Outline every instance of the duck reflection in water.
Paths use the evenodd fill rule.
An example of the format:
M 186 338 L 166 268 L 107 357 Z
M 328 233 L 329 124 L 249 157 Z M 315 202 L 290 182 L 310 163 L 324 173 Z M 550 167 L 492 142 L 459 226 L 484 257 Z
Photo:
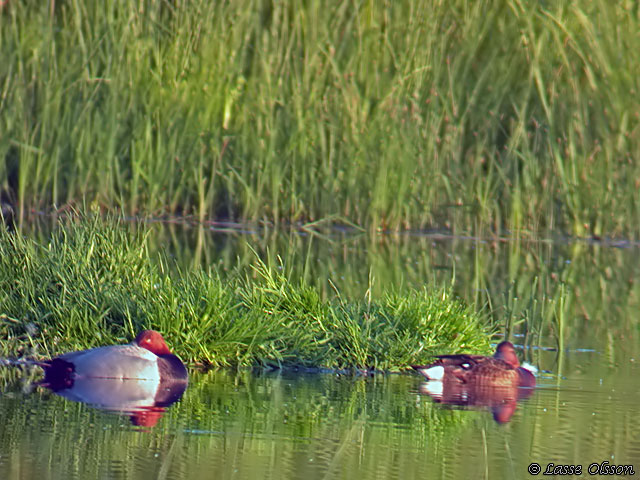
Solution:
M 493 357 L 474 355 L 440 355 L 432 364 L 412 367 L 428 380 L 420 386 L 420 392 L 431 396 L 436 402 L 450 405 L 470 407 L 487 407 L 492 411 L 494 419 L 499 423 L 505 423 L 509 421 L 516 409 L 518 401 L 528 397 L 533 393 L 536 383 L 534 374 L 535 368 L 525 364 L 521 366 L 516 354 L 514 346 L 509 342 L 503 342 L 498 345 Z
M 180 399 L 188 384 L 188 373 L 182 361 L 175 355 L 171 353 L 161 335 L 156 331 L 146 330 L 139 334 L 131 344 L 108 346 L 65 354 L 40 364 L 45 372 L 45 378 L 37 383 L 70 400 L 86 403 L 96 408 L 129 414 L 133 424 L 150 427 L 156 424 L 168 406 Z
M 132 424 L 139 426 L 151 427 L 155 425 L 164 413 L 166 408 L 180 399 L 187 387 L 187 382 L 176 382 L 164 383 L 153 380 L 98 378 L 75 378 L 70 383 L 54 384 L 38 383 L 60 396 L 73 401 L 85 403 L 95 408 L 129 415 Z

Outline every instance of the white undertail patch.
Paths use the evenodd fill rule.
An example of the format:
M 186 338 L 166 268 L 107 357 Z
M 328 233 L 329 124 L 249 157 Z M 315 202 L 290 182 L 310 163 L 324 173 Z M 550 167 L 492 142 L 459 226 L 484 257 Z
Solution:
M 421 371 L 429 380 L 434 381 L 442 381 L 444 374 L 444 366 L 434 366 L 432 367 L 423 369 Z

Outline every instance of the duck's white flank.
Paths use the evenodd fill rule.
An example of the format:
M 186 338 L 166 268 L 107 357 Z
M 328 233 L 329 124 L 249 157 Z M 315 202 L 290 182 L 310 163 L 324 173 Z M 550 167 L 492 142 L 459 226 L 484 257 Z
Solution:
M 159 381 L 160 377 L 156 355 L 148 350 L 136 345 L 128 344 L 101 347 L 77 352 L 71 352 L 58 357 L 74 364 L 75 368 L 75 375 L 82 378 L 104 378 L 131 379 Z

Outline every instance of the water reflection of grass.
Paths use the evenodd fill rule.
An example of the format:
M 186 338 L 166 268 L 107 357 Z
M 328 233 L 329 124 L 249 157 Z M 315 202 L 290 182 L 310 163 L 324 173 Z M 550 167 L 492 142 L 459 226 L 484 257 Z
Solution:
M 482 413 L 442 410 L 428 400 L 417 403 L 412 389 L 419 380 L 413 377 L 395 376 L 362 379 L 338 378 L 334 375 L 253 375 L 248 372 L 235 373 L 224 370 L 192 375 L 190 387 L 180 402 L 172 406 L 154 428 L 146 429 L 131 426 L 127 416 L 104 412 L 57 397 L 43 390 L 27 396 L 10 387 L 3 389 L 0 406 L 7 419 L 0 431 L 0 474 L 5 478 L 102 478 L 116 474 L 120 478 L 162 478 L 160 472 L 167 472 L 167 478 L 211 478 L 212 473 L 221 478 L 300 478 L 303 474 L 315 479 L 336 469 L 338 474 L 348 471 L 385 469 L 396 470 L 398 460 L 407 465 L 403 470 L 419 473 L 422 459 L 450 450 L 448 444 L 464 433 Z M 21 475 L 10 476 L 21 468 Z
M 453 227 L 522 230 L 560 228 L 576 234 L 638 232 L 637 180 L 640 176 L 638 121 L 638 56 L 628 53 L 639 50 L 637 10 L 623 2 L 473 2 L 461 0 L 432 3 L 393 1 L 380 8 L 372 3 L 346 3 L 244 2 L 182 2 L 177 6 L 161 1 L 104 5 L 97 1 L 64 4 L 14 1 L 2 13 L 0 35 L 0 159 L 0 182 L 23 208 L 81 201 L 83 197 L 130 212 L 189 211 L 201 217 L 312 220 L 337 215 L 362 225 L 397 228 L 449 223 Z
M 332 478 L 478 478 L 478 471 L 489 471 L 489 478 L 523 478 L 531 461 L 582 464 L 606 460 L 620 464 L 633 463 L 637 456 L 636 434 L 640 425 L 635 399 L 636 383 L 627 383 L 619 396 L 620 380 L 637 370 L 633 367 L 605 379 L 605 388 L 596 387 L 597 379 L 608 372 L 607 366 L 597 366 L 597 375 L 573 384 L 573 388 L 550 390 L 544 388 L 519 406 L 510 425 L 497 425 L 486 411 L 444 410 L 424 397 L 416 398 L 415 389 L 420 379 L 401 374 L 358 379 L 328 375 L 256 375 L 227 369 L 192 375 L 190 387 L 180 402 L 172 406 L 154 428 L 142 430 L 132 426 L 127 418 L 59 398 L 43 390 L 27 396 L 12 386 L 1 389 L 0 406 L 4 420 L 0 429 L 1 478 L 123 478 L 158 479 L 164 471 L 168 478 L 261 478 L 322 478 L 327 471 L 338 471 Z
M 487 351 L 489 341 L 488 328 L 472 310 L 455 300 L 446 291 L 430 292 L 425 289 L 404 294 L 367 295 L 364 300 L 346 299 L 337 294 L 334 299 L 324 301 L 316 289 L 304 282 L 291 280 L 281 264 L 256 260 L 250 271 L 240 271 L 223 276 L 215 269 L 172 269 L 166 257 L 151 258 L 144 238 L 152 232 L 143 228 L 133 233 L 112 222 L 86 218 L 77 222 L 61 223 L 48 242 L 39 244 L 30 239 L 3 231 L 0 235 L 0 307 L 3 317 L 1 325 L 3 355 L 22 353 L 49 355 L 67 350 L 120 342 L 144 327 L 159 329 L 179 355 L 191 362 L 209 365 L 309 365 L 336 368 L 372 368 L 395 370 L 426 360 L 436 351 Z

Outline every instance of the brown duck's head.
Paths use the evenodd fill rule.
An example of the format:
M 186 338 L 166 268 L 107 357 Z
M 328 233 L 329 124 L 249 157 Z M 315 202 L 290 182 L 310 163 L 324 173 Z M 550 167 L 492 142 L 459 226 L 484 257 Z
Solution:
M 515 351 L 513 344 L 507 341 L 503 341 L 497 346 L 494 358 L 500 359 L 516 368 L 520 367 L 520 363 Z
M 163 337 L 159 332 L 152 330 L 142 330 L 137 336 L 134 342 L 138 346 L 146 349 L 157 355 L 170 354 L 171 353 Z

